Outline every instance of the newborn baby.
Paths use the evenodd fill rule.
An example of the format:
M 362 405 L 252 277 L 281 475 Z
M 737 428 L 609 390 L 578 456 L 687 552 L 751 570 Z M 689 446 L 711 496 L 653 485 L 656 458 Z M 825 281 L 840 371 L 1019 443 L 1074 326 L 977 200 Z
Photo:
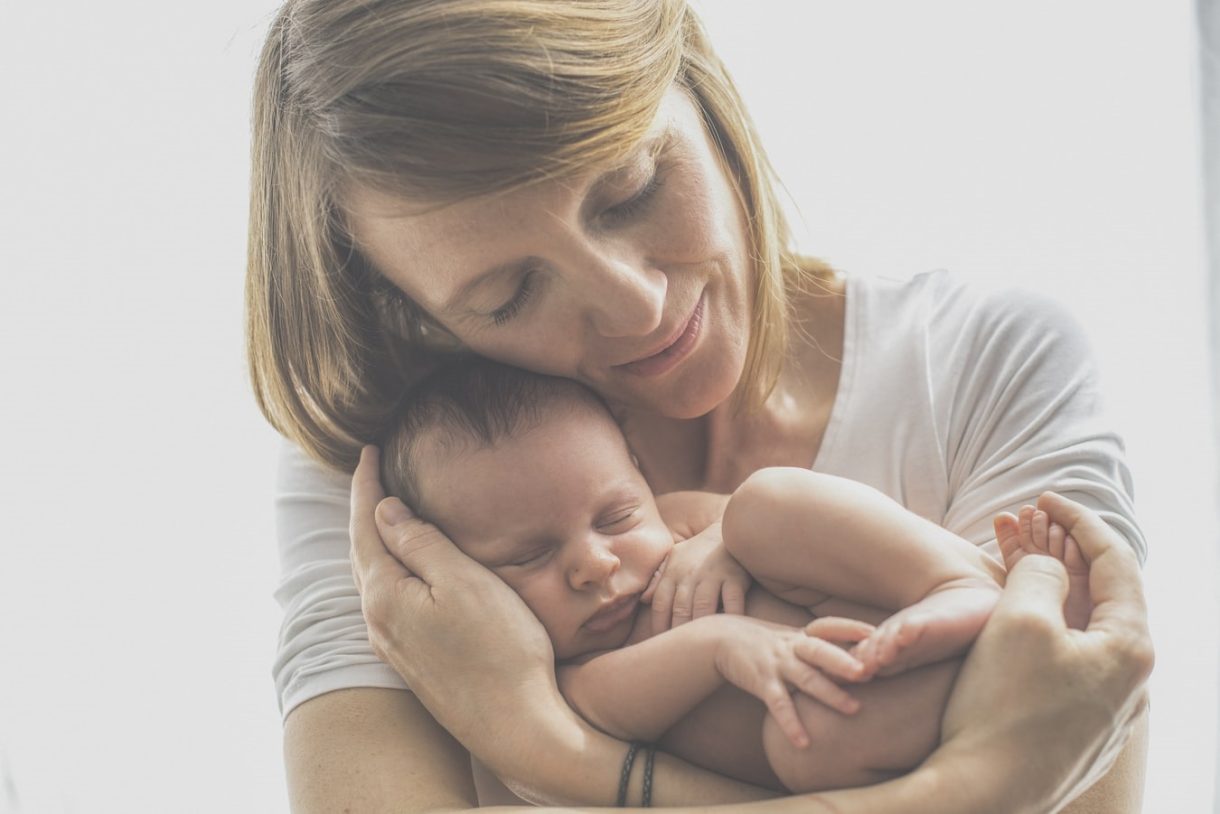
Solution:
M 517 592 L 543 625 L 554 645 L 559 686 L 576 711 L 602 730 L 621 739 L 651 741 L 683 759 L 746 782 L 794 793 L 873 783 L 913 769 L 936 746 L 943 709 L 963 654 L 984 624 L 999 595 L 1004 570 L 977 548 L 862 484 L 794 467 L 759 470 L 728 497 L 682 493 L 668 505 L 703 517 L 667 518 L 694 536 L 674 533 L 665 521 L 617 423 L 599 397 L 576 383 L 473 359 L 429 377 L 409 394 L 382 446 L 384 486 Z M 995 523 L 1003 551 L 1011 562 L 1028 551 L 1080 554 L 1060 529 L 1026 506 L 1020 518 L 1002 514 Z M 697 584 L 705 613 L 673 627 L 642 609 L 659 596 L 671 598 Z

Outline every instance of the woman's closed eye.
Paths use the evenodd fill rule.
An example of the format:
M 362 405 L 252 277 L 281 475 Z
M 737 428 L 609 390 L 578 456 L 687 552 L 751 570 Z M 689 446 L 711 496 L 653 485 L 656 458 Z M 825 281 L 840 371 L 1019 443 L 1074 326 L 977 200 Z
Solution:
M 496 326 L 500 326 L 510 321 L 517 316 L 533 296 L 536 291 L 538 283 L 536 270 L 530 270 L 521 277 L 516 290 L 510 300 L 491 312 L 491 318 Z
M 654 200 L 663 183 L 663 174 L 659 164 L 647 182 L 636 192 L 625 200 L 609 207 L 602 212 L 601 216 L 603 220 L 607 220 L 613 224 L 628 220 L 637 215 L 643 213 Z

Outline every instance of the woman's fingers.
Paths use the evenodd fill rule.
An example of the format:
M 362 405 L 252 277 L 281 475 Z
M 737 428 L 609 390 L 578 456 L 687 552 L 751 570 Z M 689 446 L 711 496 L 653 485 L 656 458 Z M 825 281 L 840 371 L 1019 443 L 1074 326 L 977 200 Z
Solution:
M 993 613 L 1020 615 L 1041 620 L 1057 631 L 1066 628 L 1062 609 L 1068 590 L 1067 574 L 1061 563 L 1048 556 L 1040 555 L 1027 555 L 1017 562 L 1007 578 L 1006 589 L 1002 594 Z
M 376 507 L 385 497 L 379 474 L 379 450 L 374 446 L 368 445 L 362 449 L 359 463 L 353 475 L 351 489 L 349 530 L 351 542 L 351 557 L 356 585 L 363 593 L 365 580 L 374 573 L 388 573 L 401 576 L 402 568 L 387 549 L 378 530 L 375 515 Z
M 390 554 L 412 575 L 417 576 L 430 586 L 440 581 L 456 581 L 471 575 L 484 576 L 490 573 L 480 567 L 472 568 L 476 563 L 466 555 L 436 526 L 418 518 L 397 498 L 387 498 L 376 506 L 376 523 L 379 535 Z
M 1062 525 L 1089 565 L 1089 592 L 1094 607 L 1084 635 L 1099 634 L 1105 638 L 1101 645 L 1117 649 L 1113 656 L 1132 666 L 1133 687 L 1141 684 L 1151 672 L 1154 660 L 1154 653 L 1147 625 L 1147 610 L 1137 558 L 1127 543 L 1095 513 L 1078 503 L 1051 491 L 1039 496 L 1038 505 L 1053 521 Z

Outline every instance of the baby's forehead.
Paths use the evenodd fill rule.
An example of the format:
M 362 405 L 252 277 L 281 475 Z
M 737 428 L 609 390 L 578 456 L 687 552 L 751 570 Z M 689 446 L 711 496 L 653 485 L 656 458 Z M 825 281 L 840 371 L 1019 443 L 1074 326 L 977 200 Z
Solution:
M 569 456 L 565 447 L 584 446 L 595 436 L 609 437 L 626 452 L 626 461 L 631 462 L 632 456 L 622 429 L 603 405 L 588 398 L 570 396 L 551 400 L 522 416 L 510 427 L 504 427 L 489 440 L 456 423 L 437 422 L 416 434 L 414 456 L 421 504 L 428 504 L 429 485 L 446 480 L 445 475 L 455 467 L 463 466 L 472 455 L 477 457 L 480 468 L 500 473 L 505 477 L 519 477 L 523 466 L 528 467 L 531 462 L 522 458 L 519 442 L 528 438 L 545 440 L 542 451 L 548 458 L 563 459 L 566 466 L 581 467 L 582 458 L 573 448 Z M 579 423 L 579 434 L 554 431 L 561 425 L 570 430 L 574 421 Z

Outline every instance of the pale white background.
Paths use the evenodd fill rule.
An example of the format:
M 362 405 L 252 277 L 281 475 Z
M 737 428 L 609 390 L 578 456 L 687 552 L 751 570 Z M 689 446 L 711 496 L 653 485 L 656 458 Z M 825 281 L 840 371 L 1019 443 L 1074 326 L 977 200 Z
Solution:
M 268 671 L 279 614 L 271 597 L 277 576 L 269 498 L 275 441 L 248 396 L 241 339 L 249 92 L 255 53 L 274 4 L 264 1 L 84 3 L 0 3 L 0 380 L 3 384 L 0 604 L 0 812 L 284 811 L 277 710 Z M 1070 302 L 1096 343 L 1116 422 L 1128 440 L 1140 515 L 1153 550 L 1146 569 L 1158 652 L 1147 811 L 1210 811 L 1216 728 L 1216 527 L 1207 392 L 1193 21 L 1187 0 L 869 3 L 702 0 L 707 24 L 734 71 L 803 219 L 802 245 L 852 273 L 906 275 L 944 265 L 989 284 L 1015 281 Z

